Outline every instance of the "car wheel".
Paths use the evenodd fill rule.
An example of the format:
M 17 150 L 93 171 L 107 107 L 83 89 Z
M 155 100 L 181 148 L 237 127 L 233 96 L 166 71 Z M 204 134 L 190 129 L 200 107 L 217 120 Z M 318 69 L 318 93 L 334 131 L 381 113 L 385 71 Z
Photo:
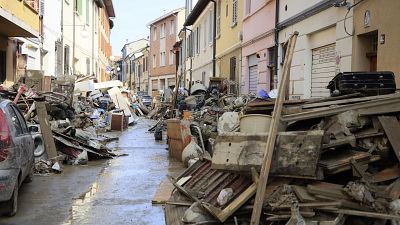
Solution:
M 19 181 L 17 181 L 16 185 L 15 185 L 11 199 L 7 202 L 7 209 L 6 216 L 12 217 L 12 216 L 16 215 L 18 207 L 18 197 L 19 185 Z

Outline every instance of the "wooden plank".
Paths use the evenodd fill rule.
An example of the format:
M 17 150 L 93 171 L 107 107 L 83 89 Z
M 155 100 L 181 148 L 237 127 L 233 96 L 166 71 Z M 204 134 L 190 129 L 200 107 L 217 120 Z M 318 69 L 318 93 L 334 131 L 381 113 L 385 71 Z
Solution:
M 37 101 L 38 102 L 35 102 L 36 111 L 38 116 L 42 134 L 45 146 L 45 149 L 49 159 L 54 159 L 58 156 L 54 140 L 52 131 L 49 123 L 47 111 L 45 102 L 41 102 Z
M 296 43 L 299 32 L 295 32 L 290 38 L 288 44 L 288 51 L 285 57 L 285 64 L 284 62 L 282 77 L 280 82 L 280 86 L 278 90 L 278 97 L 276 101 L 272 118 L 271 125 L 267 142 L 267 148 L 266 148 L 259 181 L 257 188 L 256 196 L 252 213 L 251 220 L 251 225 L 258 225 L 260 221 L 261 214 L 262 208 L 264 201 L 265 191 L 268 179 L 274 149 L 279 125 L 282 111 L 283 103 L 285 99 L 285 94 L 287 90 L 289 78 L 290 69 Z
M 398 136 L 400 133 L 400 125 L 396 117 L 394 116 L 380 116 L 378 118 L 384 130 L 397 157 L 400 162 L 400 139 Z
M 385 169 L 373 175 L 371 179 L 371 183 L 376 183 L 383 182 L 396 179 L 400 177 L 400 169 L 397 165 L 396 167 L 390 168 Z
M 372 107 L 382 107 L 382 109 L 390 105 L 396 104 L 400 104 L 400 98 L 388 98 L 386 99 L 381 99 L 358 103 L 347 105 L 331 107 L 326 108 L 307 112 L 299 113 L 288 115 L 283 116 L 281 120 L 285 122 L 292 122 L 301 120 L 305 120 L 309 119 L 318 118 L 335 115 L 338 114 L 348 111 L 353 110 L 366 109 Z
M 304 104 L 302 107 L 303 109 L 314 108 L 329 106 L 334 105 L 339 105 L 355 103 L 368 101 L 372 100 L 381 99 L 392 97 L 400 97 L 400 96 L 397 92 L 396 94 L 383 95 L 366 97 L 357 98 L 345 99 L 340 100 L 330 101 L 329 100 L 324 102 L 314 103 Z
M 381 213 L 369 212 L 353 210 L 342 209 L 336 210 L 338 209 L 329 209 L 325 208 L 327 209 L 321 209 L 321 210 L 334 212 L 336 213 L 354 216 L 358 216 L 363 217 L 380 219 L 385 220 L 393 220 L 400 221 L 400 216 L 396 215 L 385 214 Z
M 316 198 L 309 193 L 308 192 L 306 188 L 302 186 L 293 185 L 292 187 L 294 192 L 300 201 L 301 202 L 316 202 L 317 200 Z
M 155 205 L 162 204 L 166 204 L 169 200 L 171 196 L 172 192 L 175 188 L 173 184 L 170 182 L 168 178 L 165 178 L 160 184 L 152 200 L 152 204 Z

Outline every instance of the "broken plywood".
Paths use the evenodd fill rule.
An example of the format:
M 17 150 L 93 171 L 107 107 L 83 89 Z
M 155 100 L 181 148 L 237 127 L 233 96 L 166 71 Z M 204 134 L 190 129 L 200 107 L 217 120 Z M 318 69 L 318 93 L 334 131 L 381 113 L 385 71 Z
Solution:
M 394 116 L 381 116 L 380 115 L 379 120 L 384 130 L 397 157 L 400 162 L 400 139 L 398 135 L 400 134 L 400 125 L 396 117 Z

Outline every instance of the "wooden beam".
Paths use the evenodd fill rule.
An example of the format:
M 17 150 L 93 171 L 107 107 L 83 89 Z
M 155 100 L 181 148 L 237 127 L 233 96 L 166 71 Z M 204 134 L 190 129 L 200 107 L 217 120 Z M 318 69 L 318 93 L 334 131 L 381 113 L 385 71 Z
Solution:
M 48 118 L 47 110 L 46 107 L 46 103 L 41 101 L 36 101 L 35 104 L 36 108 L 36 112 L 38 116 L 42 134 L 45 146 L 45 149 L 49 159 L 51 159 L 56 160 L 57 154 L 58 156 L 54 140 L 53 135 Z
M 271 125 L 267 142 L 267 146 L 263 161 L 259 182 L 257 188 L 256 196 L 252 213 L 251 221 L 251 225 L 258 225 L 260 221 L 264 199 L 266 187 L 270 170 L 272 158 L 276 140 L 278 129 L 280 122 L 281 115 L 287 87 L 287 83 L 289 79 L 289 73 L 296 43 L 299 32 L 295 32 L 289 39 L 288 46 L 288 51 L 285 57 L 285 61 L 284 63 L 282 77 L 281 77 L 277 100 L 275 102 L 274 110 L 272 118 Z
M 400 140 L 398 136 L 400 133 L 400 126 L 399 122 L 395 116 L 380 116 L 378 118 L 385 132 L 386 136 L 387 136 L 394 151 L 399 161 L 400 161 Z
M 381 107 L 383 110 L 382 106 L 389 106 L 395 104 L 400 104 L 400 98 L 389 98 L 385 99 L 381 99 L 364 102 L 347 105 L 331 107 L 321 109 L 312 111 L 286 115 L 282 117 L 282 121 L 287 122 L 291 122 L 316 118 L 320 118 L 328 116 L 330 116 L 342 113 L 347 111 L 354 110 L 365 109 L 373 107 Z M 390 113 L 394 110 L 389 110 Z

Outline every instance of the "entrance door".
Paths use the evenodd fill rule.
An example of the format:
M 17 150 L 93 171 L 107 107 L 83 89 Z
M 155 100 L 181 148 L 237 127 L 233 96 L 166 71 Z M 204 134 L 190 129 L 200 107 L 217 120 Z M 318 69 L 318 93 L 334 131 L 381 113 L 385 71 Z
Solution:
M 335 48 L 336 48 L 335 44 L 328 45 L 318 48 L 312 50 L 312 63 L 311 86 L 311 98 L 317 98 L 326 97 L 330 96 L 330 92 L 326 87 L 328 84 L 336 74 L 335 55 Z
M 257 93 L 258 75 L 258 66 L 257 65 L 249 67 L 249 93 Z

